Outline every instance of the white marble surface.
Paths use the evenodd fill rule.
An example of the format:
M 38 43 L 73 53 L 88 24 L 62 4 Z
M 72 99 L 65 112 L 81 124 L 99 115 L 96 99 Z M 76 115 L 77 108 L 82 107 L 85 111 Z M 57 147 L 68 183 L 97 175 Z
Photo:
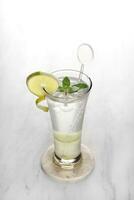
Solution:
M 0 200 L 77 200 L 85 199 L 96 200 L 134 200 L 134 91 L 134 50 L 133 7 L 131 1 L 96 1 L 63 1 L 59 1 L 59 6 L 57 1 L 33 1 L 1 0 L 0 5 L 0 101 Z M 83 142 L 93 150 L 96 157 L 96 166 L 94 171 L 90 177 L 76 184 L 72 184 L 58 183 L 52 180 L 43 173 L 40 167 L 40 156 L 52 142 L 50 118 L 48 114 L 41 111 L 37 110 L 34 104 L 35 99 L 28 91 L 25 84 L 25 78 L 30 72 L 42 69 L 47 72 L 67 66 L 72 65 L 75 70 L 79 63 L 74 59 L 75 49 L 81 42 L 87 42 L 91 43 L 95 51 L 95 60 L 90 68 L 86 67 L 85 72 L 89 74 L 93 81 L 93 87 L 89 99 L 86 112 L 83 133 Z

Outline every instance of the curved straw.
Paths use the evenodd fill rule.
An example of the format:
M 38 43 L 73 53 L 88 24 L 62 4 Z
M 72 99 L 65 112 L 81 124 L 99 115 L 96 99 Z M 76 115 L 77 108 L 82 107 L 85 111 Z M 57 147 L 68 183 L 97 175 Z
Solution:
M 77 58 L 81 65 L 79 76 L 79 82 L 82 77 L 82 74 L 84 70 L 84 64 L 85 64 L 82 60 L 81 58 L 80 60 L 80 49 L 82 46 L 86 46 L 90 49 L 91 53 L 91 61 L 94 57 L 94 52 L 92 46 L 86 43 L 83 43 L 79 45 L 77 51 Z

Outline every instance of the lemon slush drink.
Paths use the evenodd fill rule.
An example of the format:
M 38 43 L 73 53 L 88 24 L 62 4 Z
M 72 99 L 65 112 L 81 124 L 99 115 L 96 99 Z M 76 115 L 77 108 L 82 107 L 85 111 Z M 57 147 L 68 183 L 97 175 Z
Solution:
M 88 95 L 91 85 L 87 85 L 87 87 L 85 88 L 81 88 L 81 89 L 77 91 L 77 88 L 73 87 L 73 91 L 69 89 L 69 92 L 63 91 L 63 88 L 61 88 L 54 93 L 54 96 L 49 95 L 47 96 L 47 100 L 51 118 L 53 131 L 54 140 L 55 158 L 59 163 L 60 165 L 64 164 L 69 166 L 70 162 L 74 162 L 80 158 L 81 150 L 81 137 L 83 121 Z M 54 75 L 59 78 L 58 79 L 61 86 L 63 81 L 65 78 L 65 74 L 69 78 L 71 85 L 78 85 L 80 81 L 82 84 L 86 84 L 86 78 L 88 82 L 88 77 L 85 76 L 85 80 L 78 80 L 78 76 L 79 72 L 75 71 L 72 70 L 68 71 L 61 70 L 54 73 Z M 83 77 L 84 79 L 84 74 Z

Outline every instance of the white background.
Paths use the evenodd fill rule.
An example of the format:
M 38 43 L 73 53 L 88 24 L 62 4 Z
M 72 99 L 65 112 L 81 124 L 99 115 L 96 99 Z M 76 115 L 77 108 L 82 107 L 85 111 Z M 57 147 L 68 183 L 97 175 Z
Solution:
M 67 0 L 46 0 L 22 0 L 1 0 L 0 3 L 0 108 L 0 199 L 3 200 L 54 200 L 60 200 L 64 199 L 71 200 L 78 199 L 105 200 L 130 200 L 134 199 L 134 152 L 133 147 L 134 135 L 133 137 L 134 125 L 133 121 L 134 115 L 134 64 L 134 12 L 133 1 L 107 0 Z M 96 159 L 96 168 L 90 177 L 84 181 L 76 184 L 61 184 L 53 181 L 43 174 L 40 168 L 40 156 L 47 148 L 52 141 L 50 134 L 51 130 L 51 126 L 48 115 L 36 109 L 34 102 L 35 98 L 28 92 L 25 83 L 26 76 L 30 73 L 34 71 L 40 70 L 48 72 L 62 68 L 70 68 L 77 69 L 80 67 L 76 57 L 76 50 L 78 45 L 83 42 L 87 42 L 93 46 L 95 53 L 95 59 L 90 66 L 85 66 L 85 71 L 91 78 L 93 82 L 93 86 L 86 111 L 83 135 L 83 142 L 93 149 Z

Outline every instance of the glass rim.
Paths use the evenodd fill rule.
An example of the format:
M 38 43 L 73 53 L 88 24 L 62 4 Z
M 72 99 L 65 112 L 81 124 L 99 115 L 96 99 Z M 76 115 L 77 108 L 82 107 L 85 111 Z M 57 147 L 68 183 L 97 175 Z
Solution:
M 77 96 L 73 98 L 74 99 L 72 100 L 77 99 L 84 96 L 88 93 L 89 93 L 92 87 L 92 81 L 90 77 L 86 74 L 83 72 L 81 72 L 81 74 L 85 76 L 86 76 L 90 83 L 90 85 L 88 89 L 88 91 L 87 89 L 84 93 Z M 72 69 L 58 69 L 60 70 L 56 70 L 51 72 L 53 76 L 54 74 L 55 73 L 65 71 L 69 71 L 76 72 L 80 73 L 80 72 L 80 71 Z M 55 96 L 52 94 L 47 94 L 47 97 L 51 97 L 49 98 L 54 100 L 55 99 L 66 99 L 66 97 L 61 97 Z M 56 78 L 58 82 L 58 77 L 56 77 Z

